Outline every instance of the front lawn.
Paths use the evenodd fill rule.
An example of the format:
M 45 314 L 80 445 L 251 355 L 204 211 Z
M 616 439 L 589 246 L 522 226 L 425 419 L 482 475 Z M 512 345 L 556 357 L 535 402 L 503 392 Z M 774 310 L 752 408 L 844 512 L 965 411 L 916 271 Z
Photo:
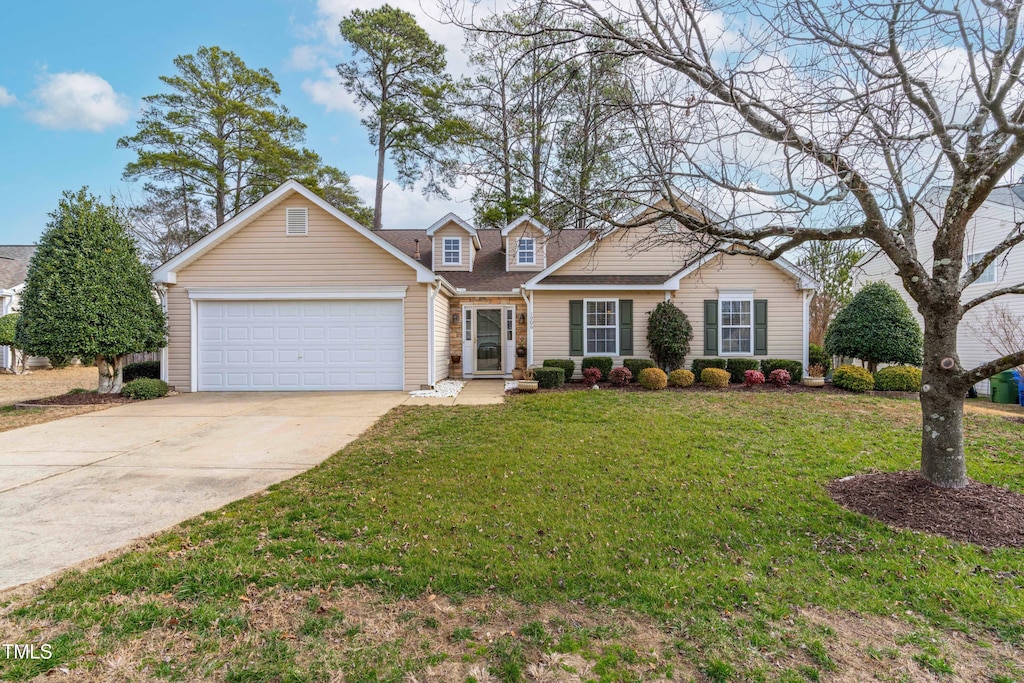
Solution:
M 0 674 L 18 680 L 53 667 L 78 667 L 83 680 L 123 672 L 125 678 L 326 681 L 338 670 L 349 680 L 401 680 L 410 671 L 422 680 L 519 680 L 533 676 L 547 680 L 820 680 L 836 675 L 911 680 L 930 676 L 1011 682 L 1024 675 L 1024 550 L 979 548 L 889 527 L 837 507 L 823 490 L 826 481 L 858 472 L 916 468 L 919 408 L 914 402 L 815 393 L 627 393 L 600 391 L 513 397 L 505 406 L 400 409 L 320 468 L 162 535 L 147 546 L 82 574 L 72 573 L 28 598 L 16 598 L 0 621 L 3 642 L 51 642 L 57 655 L 46 662 L 0 661 Z M 971 414 L 967 419 L 969 474 L 973 478 L 1024 492 L 1024 426 L 997 416 Z

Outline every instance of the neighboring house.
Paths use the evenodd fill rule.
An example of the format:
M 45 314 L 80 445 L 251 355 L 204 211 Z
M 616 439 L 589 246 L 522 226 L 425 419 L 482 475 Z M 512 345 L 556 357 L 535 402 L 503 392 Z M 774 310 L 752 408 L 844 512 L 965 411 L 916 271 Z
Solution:
M 1024 185 L 996 188 L 972 218 L 968 227 L 964 248 L 965 262 L 975 262 L 1004 239 L 1024 221 Z M 958 351 L 961 364 L 967 369 L 1000 357 L 1004 352 L 997 352 L 993 347 L 1005 346 L 985 331 L 986 321 L 998 307 L 1024 322 L 1024 295 L 1005 295 L 980 305 L 967 312 L 958 330 Z M 961 302 L 966 303 L 993 290 L 1024 282 L 1024 246 L 1018 245 L 996 260 L 976 281 L 966 288 Z M 855 288 L 859 289 L 870 282 L 882 280 L 893 286 L 906 301 L 920 324 L 924 322 L 917 309 L 917 305 L 905 290 L 894 265 L 884 253 L 876 248 L 869 251 L 858 263 L 854 271 Z M 930 270 L 932 266 L 932 243 L 935 237 L 934 225 L 927 213 L 940 211 L 948 190 L 937 190 L 927 197 L 918 217 L 919 232 L 915 235 L 921 263 Z M 989 393 L 989 382 L 985 381 L 976 385 L 979 392 Z
M 540 364 L 544 359 L 588 356 L 647 357 L 646 316 L 660 301 L 672 300 L 687 313 L 695 330 L 690 357 L 715 356 L 778 357 L 806 361 L 809 298 L 816 284 L 786 261 L 769 262 L 754 257 L 714 255 L 695 259 L 679 246 L 648 247 L 639 228 L 602 234 L 573 230 L 555 231 L 526 216 L 501 229 L 478 229 L 451 213 L 424 230 L 367 230 L 299 184 L 291 180 L 153 272 L 169 320 L 169 344 L 163 353 L 162 374 L 180 391 L 305 390 L 415 390 L 450 376 L 450 357 L 461 356 L 460 373 L 468 377 L 511 377 L 514 368 Z
M 24 288 L 29 263 L 37 247 L 33 245 L 0 245 L 0 316 L 13 312 L 17 310 L 21 293 Z M 10 348 L 3 346 L 0 350 L 0 368 L 11 368 Z M 49 364 L 47 358 L 35 357 L 29 357 L 25 365 L 30 368 L 47 367 Z

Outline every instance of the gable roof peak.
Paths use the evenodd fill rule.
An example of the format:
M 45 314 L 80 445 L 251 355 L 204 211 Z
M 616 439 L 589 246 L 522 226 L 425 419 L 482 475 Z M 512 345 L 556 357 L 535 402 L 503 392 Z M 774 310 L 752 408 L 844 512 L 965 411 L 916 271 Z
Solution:
M 507 236 L 511 231 L 524 224 L 529 224 L 539 229 L 545 235 L 550 235 L 551 232 L 549 228 L 538 220 L 533 216 L 529 214 L 524 214 L 517 219 L 511 222 L 499 233 L 503 236 Z
M 477 249 L 481 248 L 479 237 L 476 228 L 453 212 L 450 212 L 426 229 L 425 234 L 432 238 L 435 233 L 441 228 L 449 224 L 454 224 L 461 228 L 470 234 Z

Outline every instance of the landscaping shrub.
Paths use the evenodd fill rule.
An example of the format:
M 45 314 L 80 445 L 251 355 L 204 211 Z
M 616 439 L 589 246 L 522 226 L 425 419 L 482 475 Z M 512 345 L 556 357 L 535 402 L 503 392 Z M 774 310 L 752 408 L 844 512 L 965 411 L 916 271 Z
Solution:
M 555 389 L 561 387 L 565 382 L 565 370 L 561 367 L 548 367 L 534 368 L 534 374 L 540 389 Z
M 670 301 L 665 301 L 658 304 L 648 315 L 647 340 L 654 362 L 664 370 L 674 370 L 683 366 L 693 332 L 692 327 L 686 315 Z M 631 368 L 635 375 L 638 370 Z M 631 367 L 626 363 L 626 367 Z
M 122 386 L 121 395 L 138 400 L 146 400 L 153 399 L 165 396 L 168 392 L 169 388 L 167 384 L 159 379 L 143 378 L 139 378 L 127 383 Z
M 717 388 L 724 388 L 728 386 L 730 377 L 729 373 L 725 369 L 719 368 L 706 368 L 701 371 L 701 381 L 705 386 Z
M 824 348 L 829 354 L 864 360 L 870 370 L 874 370 L 879 363 L 918 365 L 922 363 L 922 332 L 908 305 L 894 288 L 883 282 L 873 282 L 856 294 L 850 304 L 840 310 L 829 326 L 826 334 Z
M 584 385 L 588 387 L 594 387 L 601 379 L 601 371 L 597 368 L 588 368 L 582 372 L 582 380 Z
M 561 367 L 564 371 L 564 380 L 569 382 L 573 378 L 576 366 L 575 360 L 570 359 L 545 359 L 542 364 L 543 367 Z
M 893 391 L 920 392 L 922 379 L 922 371 L 918 368 L 911 366 L 889 366 L 879 370 L 874 374 L 875 390 L 882 391 Z
M 723 358 L 711 358 L 709 359 L 693 359 L 691 367 L 692 371 L 696 377 L 701 377 L 702 373 L 705 368 L 710 368 L 727 369 L 727 360 Z
M 739 383 L 744 382 L 746 372 L 750 370 L 758 370 L 760 366 L 760 362 L 754 359 L 746 358 L 731 358 L 727 360 L 726 368 L 730 374 L 730 381 L 733 383 Z
M 831 365 L 832 361 L 831 357 L 824 349 L 821 345 L 810 343 L 808 349 L 809 365 L 818 365 L 824 368 L 824 376 L 827 376 L 831 369 Z
M 659 390 L 664 389 L 667 385 L 667 376 L 665 372 L 658 368 L 651 367 L 640 370 L 638 383 L 646 389 L 655 390 Z
M 842 365 L 833 372 L 833 384 L 837 387 L 857 392 L 864 392 L 872 390 L 875 384 L 873 376 L 867 369 L 852 365 Z
M 628 368 L 622 367 L 617 367 L 609 372 L 608 378 L 612 385 L 620 387 L 629 383 L 632 379 L 632 374 Z
M 694 373 L 685 369 L 677 369 L 668 374 L 668 385 L 679 387 L 689 387 L 693 385 L 695 381 Z
M 20 313 L 14 312 L 0 317 L 0 346 L 13 346 L 15 343 L 15 333 L 17 321 Z
M 768 382 L 780 388 L 787 386 L 791 383 L 791 374 L 786 370 L 781 368 L 777 368 L 772 370 L 768 378 Z
M 803 366 L 801 361 L 778 359 L 766 359 L 761 361 L 761 371 L 769 378 L 773 370 L 780 369 L 786 370 L 789 374 L 792 382 L 800 382 L 803 376 Z
M 758 370 L 747 370 L 744 374 L 744 386 L 751 386 L 765 384 L 765 379 L 764 374 Z
M 55 354 L 47 357 L 52 368 L 59 369 L 68 367 L 74 356 Z
M 601 370 L 602 376 L 602 381 L 607 381 L 613 365 L 613 361 L 611 357 L 588 357 L 583 359 L 581 368 L 586 369 L 590 367 L 595 367 Z
M 627 358 L 623 360 L 623 366 L 629 369 L 634 378 L 638 378 L 643 370 L 649 368 L 655 368 L 656 366 L 653 360 L 640 358 Z
M 160 379 L 160 361 L 143 361 L 125 365 L 123 369 L 123 382 L 127 383 L 139 378 Z

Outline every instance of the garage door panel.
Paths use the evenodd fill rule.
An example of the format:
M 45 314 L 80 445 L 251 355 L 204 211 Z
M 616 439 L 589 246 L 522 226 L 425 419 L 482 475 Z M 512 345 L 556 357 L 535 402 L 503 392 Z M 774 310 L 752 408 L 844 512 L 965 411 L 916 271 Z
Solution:
M 365 301 L 279 301 L 227 302 L 201 301 L 198 305 L 198 390 L 399 390 L 403 388 L 403 347 L 402 302 L 397 300 Z

